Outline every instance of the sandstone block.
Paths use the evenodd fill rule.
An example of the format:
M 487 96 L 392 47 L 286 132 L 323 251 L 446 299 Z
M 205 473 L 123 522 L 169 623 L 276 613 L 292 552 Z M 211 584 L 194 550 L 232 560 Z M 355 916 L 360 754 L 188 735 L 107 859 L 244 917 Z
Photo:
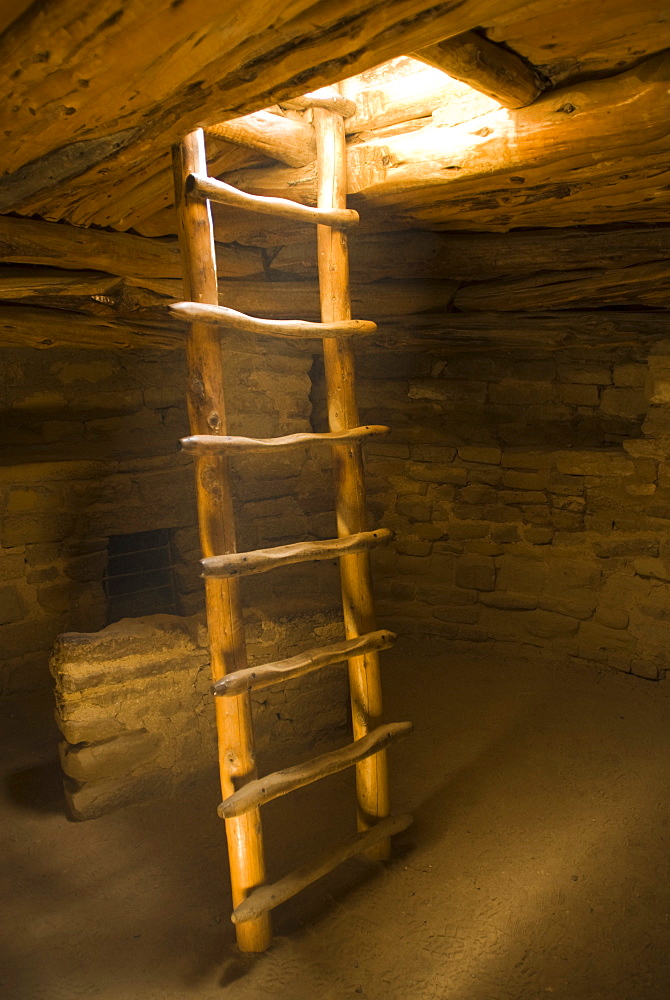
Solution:
M 560 397 L 563 402 L 567 404 L 590 407 L 597 407 L 600 401 L 599 392 L 597 385 L 583 384 L 569 384 L 560 386 Z
M 421 539 L 407 536 L 403 537 L 396 537 L 395 546 L 398 553 L 403 555 L 418 556 L 429 556 L 432 549 L 432 542 L 425 539 Z
M 542 545 L 551 543 L 554 536 L 554 529 L 550 527 L 534 526 L 524 527 L 523 535 L 524 539 L 534 545 Z
M 546 473 L 542 475 L 536 472 L 527 472 L 509 471 L 504 473 L 503 483 L 506 488 L 514 490 L 533 491 L 540 491 L 545 489 L 548 481 L 548 477 Z
M 446 463 L 452 461 L 456 454 L 456 450 L 453 446 L 431 445 L 412 445 L 411 450 L 411 456 L 414 461 L 425 462 Z
M 413 495 L 409 494 L 398 499 L 396 506 L 398 513 L 408 518 L 412 521 L 427 522 L 431 520 L 433 506 L 431 501 L 422 495 Z
M 482 593 L 479 599 L 481 603 L 487 606 L 507 610 L 534 610 L 537 606 L 537 600 L 532 596 L 520 594 L 515 594 L 499 591 L 492 593 Z
M 447 530 L 450 538 L 455 539 L 464 539 L 483 538 L 487 536 L 489 532 L 489 525 L 480 521 L 449 521 Z
M 433 611 L 434 617 L 442 621 L 471 625 L 476 624 L 479 619 L 479 608 L 475 605 L 468 605 L 464 606 L 445 606 Z
M 595 615 L 595 621 L 609 628 L 616 629 L 627 629 L 630 617 L 627 610 L 614 606 L 600 603 L 597 608 Z
M 14 515 L 4 519 L 1 530 L 1 544 L 5 547 L 11 547 L 31 543 L 51 542 L 62 540 L 71 534 L 74 526 L 74 518 L 66 514 L 55 514 L 51 511 L 43 514 L 32 514 Z
M 470 446 L 462 446 L 458 448 L 458 454 L 460 459 L 465 462 L 469 462 L 495 465 L 499 465 L 501 461 L 502 453 L 500 448 L 496 446 L 489 446 L 474 445 Z
M 520 405 L 524 406 L 547 403 L 554 399 L 554 385 L 550 382 L 526 382 L 504 379 L 500 382 L 491 384 L 489 390 L 490 401 L 494 404 L 499 404 L 516 406 Z
M 575 362 L 570 364 L 559 364 L 558 369 L 559 376 L 562 381 L 570 383 L 590 384 L 597 385 L 609 385 L 612 381 L 612 377 L 610 368 L 598 363 L 591 364 L 580 362 Z
M 548 502 L 547 498 L 544 493 L 537 491 L 526 491 L 504 490 L 499 495 L 499 499 L 506 504 L 539 504 Z
M 425 575 L 431 571 L 430 560 L 429 556 L 399 555 L 396 565 L 396 572 L 402 575 Z
M 365 447 L 366 454 L 375 456 L 402 459 L 408 459 L 410 456 L 410 446 L 406 444 L 370 440 Z
M 625 364 L 615 365 L 613 369 L 613 378 L 614 384 L 618 386 L 635 387 L 641 387 L 644 385 L 647 373 L 647 369 L 646 365 L 638 363 L 623 363 Z
M 622 417 L 631 420 L 639 419 L 645 415 L 650 401 L 643 390 L 634 388 L 611 387 L 603 390 L 601 397 L 601 413 Z M 658 401 L 652 397 L 652 402 Z
M 502 452 L 501 462 L 504 467 L 519 469 L 546 469 L 553 467 L 555 453 L 545 449 L 530 450 L 528 449 L 509 449 Z
M 472 484 L 458 491 L 458 499 L 460 503 L 477 505 L 492 504 L 498 500 L 498 496 L 495 490 L 482 485 Z
M 659 543 L 656 538 L 642 537 L 630 537 L 626 538 L 618 538 L 614 540 L 593 541 L 593 551 L 600 558 L 612 558 L 646 556 L 657 557 L 659 550 Z
M 395 600 L 406 602 L 413 601 L 415 597 L 417 588 L 415 583 L 407 581 L 395 580 L 391 580 L 389 588 L 389 595 Z M 379 590 L 378 586 L 374 589 Z
M 450 606 L 461 606 L 475 603 L 478 599 L 478 592 L 475 590 L 468 590 L 457 587 L 441 587 L 421 584 L 418 589 L 417 594 L 417 599 L 431 605 Z
M 583 621 L 579 627 L 579 636 L 580 648 L 587 650 L 589 655 L 597 659 L 602 658 L 599 654 L 620 653 L 629 653 L 635 648 L 635 640 L 626 630 L 613 629 L 594 621 Z
M 433 541 L 439 540 L 447 534 L 447 530 L 438 524 L 430 523 L 416 523 L 413 527 L 413 531 L 418 536 Z
M 161 741 L 157 733 L 141 732 L 126 732 L 107 741 L 90 745 L 72 746 L 63 740 L 59 747 L 62 769 L 67 776 L 77 781 L 97 781 L 111 777 L 126 779 L 156 757 Z
M 491 537 L 494 542 L 501 543 L 513 543 L 518 541 L 518 530 L 515 525 L 507 524 L 495 525 L 491 527 Z
M 593 614 L 597 599 L 597 593 L 586 591 L 580 594 L 574 592 L 568 597 L 562 598 L 552 594 L 540 594 L 537 599 L 537 604 L 540 609 L 557 613 L 572 618 L 583 620 L 589 619 Z
M 634 474 L 634 463 L 625 455 L 620 452 L 592 450 L 594 451 L 560 451 L 556 453 L 556 466 L 559 472 L 571 475 L 580 475 L 602 477 L 619 477 Z
M 499 591 L 536 596 L 541 592 L 548 572 L 547 565 L 538 559 L 509 554 L 501 557 L 498 563 L 498 572 L 497 585 Z
M 665 671 L 661 670 L 658 666 L 644 659 L 635 657 L 630 660 L 630 672 L 639 677 L 651 680 L 658 680 L 664 675 Z
M 15 586 L 5 586 L 0 588 L 0 625 L 10 624 L 21 621 L 26 615 L 28 611 L 25 601 Z
M 566 475 L 556 472 L 552 472 L 549 478 L 548 489 L 552 494 L 575 496 L 583 494 L 584 490 L 584 480 L 583 476 Z
M 496 574 L 495 565 L 492 559 L 484 557 L 464 556 L 456 562 L 455 575 L 455 580 L 458 586 L 478 591 L 493 591 L 495 587 L 495 578 Z
M 26 564 L 25 556 L 22 552 L 0 555 L 0 580 L 3 581 L 17 579 L 23 576 Z
M 53 645 L 55 639 L 62 627 L 62 619 L 58 617 L 45 616 L 44 618 L 33 618 L 32 620 L 16 622 L 0 626 L 0 647 L 5 657 L 10 658 L 44 650 L 50 650 Z
M 463 485 L 467 482 L 467 474 L 465 469 L 442 463 L 433 462 L 427 463 L 410 462 L 407 469 L 407 474 L 412 479 L 429 482 Z
M 503 480 L 503 473 L 499 467 L 482 466 L 468 467 L 468 482 L 471 483 L 499 486 Z
M 670 563 L 664 559 L 648 557 L 635 558 L 633 565 L 636 574 L 644 579 L 650 579 L 659 580 L 665 582 L 670 582 Z
M 559 636 L 572 635 L 576 634 L 580 626 L 579 621 L 551 611 L 537 610 L 528 613 L 523 622 L 524 627 L 529 634 L 544 638 L 553 638 Z
M 425 399 L 437 402 L 446 402 L 458 400 L 468 403 L 484 403 L 486 399 L 487 386 L 486 382 L 479 382 L 460 380 L 430 379 L 420 379 L 411 381 L 408 395 L 410 399 Z

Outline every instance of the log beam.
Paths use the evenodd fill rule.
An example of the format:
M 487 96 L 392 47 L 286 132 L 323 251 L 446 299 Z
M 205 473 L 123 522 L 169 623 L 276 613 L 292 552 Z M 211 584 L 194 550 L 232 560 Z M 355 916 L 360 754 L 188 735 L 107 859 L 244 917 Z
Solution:
M 365 206 L 367 228 L 438 228 L 507 230 L 524 226 L 568 225 L 666 218 L 670 202 L 669 138 L 668 134 L 670 53 L 663 53 L 620 75 L 543 93 L 531 106 L 513 112 L 499 108 L 461 125 L 442 127 L 436 114 L 429 125 L 414 131 L 348 146 L 349 193 L 357 197 L 351 207 Z M 312 168 L 239 171 L 225 180 L 253 193 L 288 197 L 313 205 L 316 192 Z
M 208 137 L 212 136 L 237 145 L 248 147 L 291 166 L 304 166 L 313 161 L 316 155 L 314 130 L 311 125 L 265 111 L 260 111 L 250 115 L 209 126 L 205 131 Z
M 609 348 L 624 345 L 634 346 L 667 339 L 667 310 L 584 310 L 566 309 L 561 311 L 449 313 L 430 313 L 408 316 L 380 323 L 377 333 L 361 342 L 360 349 L 406 352 L 412 350 L 443 352 L 518 348 L 541 351 L 567 350 L 582 346 Z M 166 318 L 163 325 L 102 318 L 59 309 L 33 308 L 22 305 L 0 305 L 0 347 L 48 349 L 61 347 L 100 350 L 183 350 L 185 341 L 181 324 L 171 325 Z M 319 349 L 317 341 L 292 341 L 293 349 L 313 353 Z M 254 335 L 238 333 L 236 343 L 256 343 Z
M 130 0 L 120 7 L 117 0 L 70 0 L 66 3 L 35 4 L 0 37 L 0 88 L 5 99 L 0 114 L 5 175 L 2 184 L 10 210 L 35 211 L 30 205 L 47 191 L 62 200 L 63 188 L 56 190 L 52 179 L 56 167 L 66 189 L 85 175 L 86 182 L 123 177 L 129 168 L 195 128 L 261 109 L 360 72 L 401 54 L 404 47 L 420 48 L 439 38 L 469 30 L 486 17 L 523 7 L 522 0 L 469 0 L 435 5 L 434 0 L 397 0 L 391 5 L 372 0 L 335 0 L 327 4 L 298 0 L 287 9 L 252 3 L 238 9 L 201 0 L 139 2 Z M 81 144 L 75 157 L 66 152 L 75 141 Z
M 0 216 L 0 263 L 38 264 L 76 270 L 93 269 L 131 278 L 156 277 L 181 278 L 179 246 L 176 239 L 154 239 L 123 233 L 112 233 L 61 224 L 4 216 Z M 256 248 L 217 244 L 217 264 L 220 271 L 230 277 L 242 277 L 262 274 L 265 269 L 262 252 Z
M 496 44 L 472 30 L 428 46 L 410 54 L 415 58 L 427 63 L 493 99 L 507 109 L 517 109 L 533 104 L 544 88 L 537 72 L 515 53 Z

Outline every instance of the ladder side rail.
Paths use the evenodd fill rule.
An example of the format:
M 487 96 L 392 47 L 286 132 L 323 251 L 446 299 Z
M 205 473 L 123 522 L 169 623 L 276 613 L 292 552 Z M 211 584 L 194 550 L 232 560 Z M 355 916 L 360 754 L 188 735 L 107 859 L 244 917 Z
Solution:
M 207 173 L 203 132 L 197 129 L 173 149 L 175 192 L 186 295 L 195 302 L 218 304 L 216 265 L 209 203 L 185 198 L 185 180 L 191 173 Z M 221 338 L 210 324 L 191 322 L 187 342 L 189 422 L 192 434 L 226 434 Z M 204 557 L 236 550 L 235 535 L 227 457 L 203 455 L 195 459 L 196 485 L 201 544 Z M 205 585 L 212 674 L 215 682 L 227 673 L 247 667 L 247 661 L 238 580 L 209 579 Z M 221 785 L 224 798 L 257 776 L 249 694 L 245 693 L 233 698 L 215 699 Z M 239 906 L 251 891 L 266 881 L 260 813 L 258 809 L 225 821 L 234 907 Z M 242 951 L 261 951 L 268 947 L 272 938 L 268 913 L 263 913 L 237 927 L 238 943 Z
M 346 148 L 344 118 L 333 111 L 315 107 L 313 113 L 317 144 L 318 184 L 318 208 L 346 208 Z M 317 227 L 319 276 L 322 323 L 336 322 L 351 319 L 347 238 L 344 231 L 321 225 Z M 355 365 L 352 344 L 340 338 L 328 338 L 323 340 L 329 423 L 330 431 L 337 432 L 360 425 L 355 390 Z M 335 485 L 338 535 L 344 536 L 366 531 L 367 523 L 362 452 L 360 442 L 332 448 Z M 346 637 L 352 638 L 375 630 L 375 618 L 369 552 L 340 557 L 340 572 Z M 378 727 L 383 722 L 379 657 L 375 651 L 348 660 L 354 738 L 359 739 Z M 386 751 L 382 751 L 356 765 L 356 776 L 359 830 L 366 830 L 390 814 Z M 391 855 L 391 841 L 387 836 L 369 850 L 368 857 L 385 860 Z

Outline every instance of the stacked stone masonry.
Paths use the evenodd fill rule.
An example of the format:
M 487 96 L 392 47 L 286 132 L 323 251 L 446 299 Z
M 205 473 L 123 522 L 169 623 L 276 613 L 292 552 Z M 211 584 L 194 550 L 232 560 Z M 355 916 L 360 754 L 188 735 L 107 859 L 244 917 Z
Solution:
M 667 669 L 670 584 L 670 342 L 658 342 L 646 357 L 627 348 L 580 357 L 564 353 L 539 357 L 469 352 L 369 358 L 362 366 L 366 420 L 373 414 L 397 428 L 391 441 L 368 446 L 367 479 L 374 516 L 397 533 L 394 546 L 375 555 L 380 609 L 398 631 L 443 637 L 452 652 L 487 643 L 497 655 L 552 658 L 615 668 L 654 680 Z
M 458 669 L 459 652 L 488 649 L 497 657 L 551 658 L 658 679 L 664 675 L 670 612 L 670 340 L 554 349 L 450 346 L 447 336 L 428 348 L 360 346 L 358 366 L 362 422 L 388 423 L 391 436 L 365 447 L 371 524 L 393 528 L 395 541 L 374 555 L 379 624 L 411 637 L 434 638 L 448 654 L 445 669 Z M 177 450 L 177 439 L 187 432 L 182 352 L 81 352 L 60 350 L 5 352 L 3 390 L 6 431 L 0 475 L 0 630 L 4 694 L 34 689 L 48 682 L 47 657 L 61 633 L 53 663 L 67 792 L 73 813 L 83 818 L 214 770 L 213 735 L 206 642 L 199 618 L 203 605 L 191 461 Z M 321 448 L 272 457 L 248 456 L 233 463 L 239 543 L 245 549 L 335 534 L 329 454 Z M 231 432 L 261 436 L 325 428 L 322 366 L 314 344 L 297 348 L 244 338 L 228 354 Z M 253 663 L 288 654 L 341 634 L 337 566 L 320 562 L 247 579 L 243 587 Z M 125 621 L 108 626 L 103 581 L 109 536 L 161 527 L 170 529 L 180 618 Z M 256 704 L 261 747 L 300 747 L 339 730 L 346 718 L 342 672 L 333 671 L 322 688 L 311 681 L 293 689 L 274 688 Z M 104 665 L 95 677 L 81 667 L 89 662 Z

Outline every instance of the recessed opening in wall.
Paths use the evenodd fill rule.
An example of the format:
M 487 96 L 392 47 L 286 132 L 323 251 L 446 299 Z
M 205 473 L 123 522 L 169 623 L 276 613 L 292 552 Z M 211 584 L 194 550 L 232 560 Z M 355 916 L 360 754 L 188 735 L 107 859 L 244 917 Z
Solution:
M 108 624 L 125 617 L 135 617 L 159 613 L 177 613 L 177 604 L 170 533 L 169 529 L 157 529 L 110 537 L 108 547 L 108 564 L 103 580 L 103 584 L 108 604 Z

